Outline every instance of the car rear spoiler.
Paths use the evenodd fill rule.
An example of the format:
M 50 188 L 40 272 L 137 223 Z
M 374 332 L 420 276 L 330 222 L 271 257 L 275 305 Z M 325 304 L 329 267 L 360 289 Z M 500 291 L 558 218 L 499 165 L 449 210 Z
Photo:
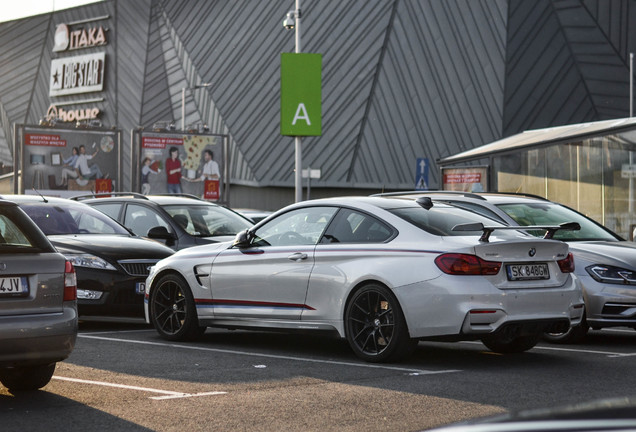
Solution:
M 546 239 L 552 239 L 557 230 L 580 230 L 580 225 L 576 222 L 569 222 L 554 226 L 485 226 L 479 222 L 475 223 L 471 223 L 459 224 L 453 227 L 451 231 L 482 231 L 483 233 L 479 240 L 481 242 L 488 242 L 489 238 L 493 231 L 498 230 L 546 230 L 546 233 L 543 238 Z

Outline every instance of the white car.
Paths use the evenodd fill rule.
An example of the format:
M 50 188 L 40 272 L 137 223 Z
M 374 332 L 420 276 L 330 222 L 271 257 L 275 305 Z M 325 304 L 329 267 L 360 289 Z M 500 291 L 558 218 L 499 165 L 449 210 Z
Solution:
M 584 309 L 580 286 L 573 272 L 573 259 L 565 243 L 530 236 L 463 209 L 432 202 L 429 197 L 416 201 L 366 197 L 349 197 L 308 201 L 291 205 L 281 210 L 264 222 L 238 234 L 235 241 L 188 248 L 162 260 L 150 270 L 145 298 L 146 319 L 164 339 L 187 340 L 201 335 L 207 327 L 331 331 L 346 339 L 357 356 L 371 362 L 395 361 L 410 353 L 419 340 L 481 340 L 491 350 L 504 353 L 525 351 L 535 346 L 545 331 L 564 331 L 581 322 Z M 552 233 L 561 227 L 550 227 Z

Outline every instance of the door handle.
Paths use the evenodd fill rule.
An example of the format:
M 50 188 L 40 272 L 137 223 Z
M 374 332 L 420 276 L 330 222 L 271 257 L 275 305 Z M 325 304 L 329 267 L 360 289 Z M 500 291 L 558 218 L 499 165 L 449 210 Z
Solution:
M 298 252 L 289 256 L 288 259 L 294 261 L 299 261 L 304 260 L 308 258 L 307 254 Z

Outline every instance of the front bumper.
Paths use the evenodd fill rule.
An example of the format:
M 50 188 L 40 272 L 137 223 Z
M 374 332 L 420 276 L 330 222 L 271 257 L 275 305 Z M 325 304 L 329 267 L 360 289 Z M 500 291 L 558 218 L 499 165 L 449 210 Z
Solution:
M 98 270 L 83 268 L 76 268 L 78 292 L 82 290 L 100 293 L 100 298 L 96 299 L 82 298 L 78 293 L 78 308 L 80 316 L 106 316 L 136 318 L 144 318 L 143 298 L 144 294 L 141 288 L 145 286 L 146 276 L 133 276 L 123 272 Z
M 581 279 L 586 307 L 586 320 L 589 326 L 594 329 L 599 329 L 605 327 L 610 327 L 623 326 L 636 328 L 636 286 L 600 283 L 588 276 L 581 276 Z

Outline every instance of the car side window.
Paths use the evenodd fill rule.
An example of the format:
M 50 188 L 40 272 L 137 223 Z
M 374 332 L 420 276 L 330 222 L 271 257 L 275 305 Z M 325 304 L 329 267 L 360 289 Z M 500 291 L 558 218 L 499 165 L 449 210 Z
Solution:
M 93 208 L 94 207 L 103 213 L 115 220 L 119 220 L 119 217 L 121 209 L 121 204 L 117 203 L 105 203 L 103 204 L 93 204 Z
M 308 207 L 290 211 L 283 214 L 270 221 L 258 229 L 255 233 L 255 237 L 252 245 L 261 247 L 266 246 L 314 245 L 318 242 L 330 220 L 338 209 L 334 207 Z
M 395 233 L 394 229 L 383 222 L 370 215 L 349 209 L 341 209 L 336 216 L 321 239 L 321 243 L 381 243 L 390 239 Z
M 134 232 L 137 236 L 147 236 L 149 230 L 154 227 L 161 226 L 165 226 L 170 232 L 169 224 L 158 214 L 149 207 L 133 204 L 129 204 L 126 208 L 124 219 L 124 225 Z

